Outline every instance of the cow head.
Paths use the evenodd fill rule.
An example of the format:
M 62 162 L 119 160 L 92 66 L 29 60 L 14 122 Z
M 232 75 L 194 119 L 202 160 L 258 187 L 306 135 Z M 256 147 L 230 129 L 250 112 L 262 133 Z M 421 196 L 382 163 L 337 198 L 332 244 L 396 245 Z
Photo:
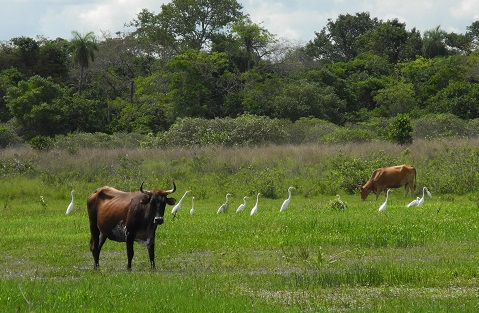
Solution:
M 359 186 L 360 194 L 360 196 L 361 200 L 365 200 L 367 198 L 371 191 L 371 189 L 367 187 L 361 186 Z
M 174 189 L 166 190 L 155 190 L 153 191 L 143 190 L 143 182 L 140 187 L 140 192 L 144 195 L 140 202 L 149 206 L 149 209 L 154 215 L 153 223 L 156 225 L 160 225 L 164 223 L 164 213 L 166 204 L 170 205 L 174 205 L 177 199 L 173 198 L 168 198 L 167 196 L 172 193 L 176 191 L 176 185 L 173 181 Z

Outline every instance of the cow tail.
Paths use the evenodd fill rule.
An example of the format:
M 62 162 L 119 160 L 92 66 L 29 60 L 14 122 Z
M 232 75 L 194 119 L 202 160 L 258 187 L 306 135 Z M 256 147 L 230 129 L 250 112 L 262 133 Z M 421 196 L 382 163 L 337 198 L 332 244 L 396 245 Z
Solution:
M 416 186 L 417 188 L 416 184 L 417 178 L 416 179 L 417 172 L 416 174 L 416 169 L 417 168 L 413 167 L 414 171 L 414 175 L 413 190 L 413 196 L 416 191 Z

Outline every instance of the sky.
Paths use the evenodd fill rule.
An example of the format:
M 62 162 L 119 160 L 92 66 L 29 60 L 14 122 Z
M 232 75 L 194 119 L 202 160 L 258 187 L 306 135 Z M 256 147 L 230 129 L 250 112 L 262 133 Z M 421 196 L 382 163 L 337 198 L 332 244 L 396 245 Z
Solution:
M 479 0 L 331 0 L 237 0 L 243 7 L 243 13 L 249 14 L 253 22 L 259 24 L 277 37 L 300 43 L 305 43 L 313 39 L 316 33 L 326 26 L 328 19 L 336 20 L 340 14 L 355 14 L 359 12 L 369 12 L 371 17 L 386 21 L 396 18 L 405 23 L 408 30 L 416 27 L 421 33 L 439 26 L 447 32 L 466 33 L 466 27 L 479 19 Z M 68 40 L 72 38 L 71 32 L 75 30 L 83 34 L 92 30 L 99 38 L 105 32 L 114 33 L 127 30 L 123 25 L 133 20 L 140 11 L 145 8 L 159 14 L 162 4 L 170 3 L 170 0 L 0 0 L 0 41 L 23 36 L 34 38 L 39 35 L 50 39 L 63 38 Z

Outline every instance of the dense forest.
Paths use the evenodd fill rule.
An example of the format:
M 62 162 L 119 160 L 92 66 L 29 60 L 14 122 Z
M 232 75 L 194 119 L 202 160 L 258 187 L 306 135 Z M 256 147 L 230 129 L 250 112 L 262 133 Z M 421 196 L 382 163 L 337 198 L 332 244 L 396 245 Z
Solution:
M 479 21 L 472 22 L 464 34 L 448 33 L 438 27 L 422 32 L 394 19 L 385 21 L 370 16 L 368 12 L 341 15 L 328 21 L 325 27 L 315 33 L 314 39 L 304 44 L 293 43 L 284 38 L 278 38 L 259 24 L 254 23 L 236 0 L 214 0 L 190 1 L 172 0 L 157 13 L 144 9 L 131 21 L 126 21 L 124 32 L 99 34 L 72 32 L 72 39 L 16 37 L 0 43 L 0 139 L 2 147 L 14 142 L 81 133 L 135 133 L 153 137 L 160 136 L 171 129 L 195 120 L 223 127 L 236 121 L 249 121 L 255 117 L 270 121 L 293 125 L 310 119 L 331 125 L 353 127 L 367 124 L 376 119 L 395 119 L 400 122 L 446 115 L 465 122 L 479 119 Z

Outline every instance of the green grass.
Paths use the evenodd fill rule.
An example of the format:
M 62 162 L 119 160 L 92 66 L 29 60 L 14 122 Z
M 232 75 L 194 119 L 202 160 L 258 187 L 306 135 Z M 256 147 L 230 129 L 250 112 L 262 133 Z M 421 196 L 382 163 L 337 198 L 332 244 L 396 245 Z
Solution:
M 307 198 L 295 194 L 287 211 L 278 213 L 282 200 L 260 199 L 259 214 L 251 217 L 248 209 L 238 214 L 233 212 L 242 201 L 242 195 L 235 195 L 228 213 L 217 216 L 216 209 L 225 199 L 219 197 L 195 201 L 196 215 L 189 216 L 190 200 L 186 199 L 177 219 L 168 215 L 165 224 L 159 227 L 157 234 L 157 271 L 150 271 L 146 248 L 136 244 L 132 272 L 126 270 L 125 244 L 107 241 L 100 257 L 100 271 L 92 270 L 92 258 L 88 249 L 89 233 L 84 197 L 79 199 L 71 216 L 63 215 L 70 199 L 48 199 L 46 208 L 32 198 L 14 200 L 0 210 L 3 223 L 2 236 L 0 307 L 4 312 L 106 312 L 157 311 L 180 312 L 213 312 L 390 311 L 441 312 L 477 310 L 479 305 L 477 281 L 479 257 L 477 246 L 477 206 L 466 197 L 457 197 L 454 202 L 443 200 L 437 195 L 422 207 L 406 208 L 408 201 L 400 192 L 391 194 L 387 211 L 380 213 L 376 210 L 385 198 L 360 202 L 358 195 L 342 196 L 349 206 L 344 212 L 328 207 L 331 196 Z M 249 199 L 248 208 L 254 206 L 254 199 Z
M 36 154 L 31 151 L 0 151 L 0 211 L 1 229 L 0 280 L 0 312 L 7 312 L 389 312 L 470 312 L 479 310 L 479 298 L 478 197 L 476 192 L 465 192 L 475 188 L 472 174 L 479 171 L 466 152 L 435 144 L 414 146 L 407 156 L 418 169 L 418 186 L 427 185 L 434 194 L 422 207 L 406 208 L 412 197 L 404 198 L 403 190 L 391 191 L 386 212 L 376 211 L 384 199 L 383 194 L 377 201 L 373 195 L 361 202 L 358 194 L 349 194 L 340 188 L 339 180 L 346 186 L 354 182 L 358 168 L 369 175 L 368 167 L 386 160 L 396 160 L 397 146 L 293 147 L 267 147 L 263 149 L 147 150 L 124 151 L 94 150 L 71 155 L 63 151 Z M 100 269 L 95 271 L 89 247 L 89 230 L 85 198 L 98 187 L 107 184 L 126 190 L 136 190 L 140 182 L 146 179 L 147 188 L 170 188 L 173 177 L 179 187 L 174 196 L 178 200 L 187 189 L 191 189 L 177 218 L 173 219 L 167 208 L 166 223 L 158 228 L 156 242 L 156 271 L 150 270 L 146 248 L 136 244 L 131 272 L 126 270 L 127 261 L 125 244 L 106 241 L 100 257 Z M 461 177 L 472 178 L 461 193 L 442 193 L 452 181 L 460 181 Z M 290 207 L 280 214 L 279 209 L 290 185 L 295 186 Z M 226 191 L 233 193 L 229 212 L 217 216 L 216 211 L 225 200 Z M 76 190 L 76 206 L 71 215 L 65 215 L 72 187 Z M 268 195 L 260 196 L 258 215 L 249 216 L 258 191 Z M 347 210 L 340 210 L 333 205 L 338 192 L 347 205 Z M 242 213 L 234 213 L 245 195 L 249 196 L 247 207 Z M 195 196 L 196 215 L 190 217 L 191 196 Z M 458 150 L 471 162 L 462 163 L 455 159 Z M 451 168 L 435 169 L 441 164 L 453 164 Z M 61 157 L 61 162 L 53 161 L 51 153 Z M 334 159 L 339 151 L 345 151 L 341 159 Z M 375 159 L 367 154 L 377 150 Z

